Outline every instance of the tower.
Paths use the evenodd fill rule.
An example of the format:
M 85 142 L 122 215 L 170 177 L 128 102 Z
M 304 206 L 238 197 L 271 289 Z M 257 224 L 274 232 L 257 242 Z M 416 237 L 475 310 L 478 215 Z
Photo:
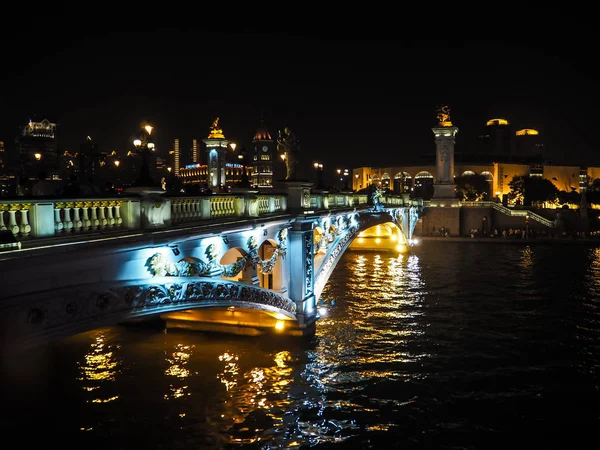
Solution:
M 16 139 L 16 147 L 22 172 L 30 176 L 35 176 L 40 172 L 44 172 L 49 176 L 58 174 L 58 160 L 57 125 L 45 119 L 40 122 L 33 122 L 31 119 L 26 126 L 21 127 L 21 132 Z
M 261 121 L 252 141 L 253 149 L 253 160 L 254 166 L 252 176 L 252 184 L 257 188 L 273 188 L 273 176 L 274 162 L 273 158 L 274 152 L 274 142 L 262 117 Z
M 173 159 L 174 167 L 174 174 L 179 177 L 180 171 L 180 142 L 178 138 L 177 137 L 174 141 Z
M 449 107 L 443 105 L 438 111 L 438 126 L 432 128 L 435 137 L 436 151 L 436 180 L 434 184 L 434 194 L 432 199 L 446 199 L 456 201 L 454 177 L 454 152 L 455 138 L 458 128 L 454 126 L 450 120 Z
M 192 163 L 194 163 L 195 164 L 200 162 L 199 155 L 199 151 L 197 139 L 193 139 L 192 144 Z
M 226 178 L 226 153 L 230 141 L 225 138 L 222 130 L 218 125 L 219 119 L 217 116 L 210 128 L 210 132 L 208 138 L 202 140 L 206 145 L 208 171 L 209 179 L 209 186 L 213 189 L 221 190 L 225 188 Z

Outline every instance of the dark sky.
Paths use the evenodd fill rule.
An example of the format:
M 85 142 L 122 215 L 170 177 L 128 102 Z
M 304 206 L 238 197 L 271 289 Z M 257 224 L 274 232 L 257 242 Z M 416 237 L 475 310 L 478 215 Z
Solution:
M 3 69 L 0 75 L 0 138 L 11 148 L 16 128 L 31 118 L 47 118 L 60 124 L 61 146 L 75 150 L 88 134 L 105 150 L 126 151 L 143 121 L 154 125 L 157 148 L 168 152 L 175 137 L 180 139 L 183 148 L 190 147 L 192 138 L 205 139 L 216 116 L 227 138 L 248 147 L 262 115 L 274 138 L 278 130 L 288 125 L 300 140 L 303 171 L 319 159 L 327 168 L 401 164 L 436 151 L 431 128 L 436 124 L 435 109 L 440 104 L 450 105 L 452 123 L 459 127 L 455 151 L 468 152 L 488 118 L 506 117 L 516 128 L 535 128 L 542 134 L 550 157 L 567 162 L 600 165 L 593 138 L 596 131 L 596 110 L 599 100 L 598 78 L 593 71 L 592 40 L 539 37 L 516 40 L 402 40 L 388 33 L 365 35 L 354 32 L 279 32 L 261 33 L 250 30 L 229 33 L 206 29 L 160 29 L 143 32 L 80 31 L 54 35 L 51 41 L 42 39 L 44 29 L 15 32 L 3 41 Z

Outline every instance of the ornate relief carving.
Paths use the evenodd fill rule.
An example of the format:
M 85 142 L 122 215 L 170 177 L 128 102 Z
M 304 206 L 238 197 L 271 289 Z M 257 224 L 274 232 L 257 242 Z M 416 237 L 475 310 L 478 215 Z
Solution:
M 127 286 L 111 289 L 110 294 L 101 294 L 105 297 L 114 296 L 120 299 L 133 298 L 132 302 L 125 301 L 133 309 L 143 309 L 156 307 L 161 305 L 194 302 L 227 301 L 240 301 L 274 307 L 292 314 L 296 313 L 296 306 L 293 301 L 276 292 L 253 286 L 226 280 L 211 280 L 189 281 L 185 280 L 172 283 L 166 283 L 161 285 Z
M 347 246 L 349 241 L 356 235 L 359 227 L 352 226 L 348 226 L 347 231 L 336 243 L 334 248 L 332 249 L 327 258 L 320 267 L 318 274 L 315 281 L 315 286 L 323 286 L 328 278 L 335 262 Z
M 313 233 L 304 233 L 305 263 L 305 294 L 308 295 L 313 292 Z
M 288 228 L 282 228 L 277 234 L 278 243 L 272 256 L 263 262 L 258 255 L 258 244 L 254 236 L 250 236 L 246 243 L 247 254 L 234 263 L 227 265 L 222 265 L 217 262 L 221 256 L 216 245 L 212 244 L 207 247 L 205 251 L 207 262 L 194 258 L 189 257 L 177 262 L 169 261 L 163 253 L 156 253 L 146 260 L 145 267 L 152 276 L 215 276 L 235 277 L 250 263 L 255 270 L 258 266 L 264 274 L 268 274 L 272 272 L 279 256 L 285 258 L 287 251 Z

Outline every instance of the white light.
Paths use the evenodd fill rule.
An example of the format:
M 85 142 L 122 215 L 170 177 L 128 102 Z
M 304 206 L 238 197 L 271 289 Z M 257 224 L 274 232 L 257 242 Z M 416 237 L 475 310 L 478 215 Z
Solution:
M 322 316 L 326 316 L 328 311 L 327 310 L 326 308 L 322 307 L 318 309 L 319 315 Z

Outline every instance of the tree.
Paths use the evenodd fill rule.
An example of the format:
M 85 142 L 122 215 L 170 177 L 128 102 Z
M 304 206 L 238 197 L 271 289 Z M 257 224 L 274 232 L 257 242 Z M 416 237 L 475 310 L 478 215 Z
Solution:
M 589 183 L 587 187 L 586 194 L 586 199 L 589 204 L 600 204 L 600 178 L 596 178 Z
M 558 195 L 558 190 L 551 181 L 540 177 L 525 176 L 514 176 L 509 183 L 509 186 L 511 190 L 508 195 L 510 200 L 527 206 L 531 206 L 532 202 L 556 202 Z
M 479 201 L 487 199 L 489 197 L 490 183 L 484 175 L 478 174 L 470 174 L 468 175 L 455 177 L 454 181 L 456 186 L 456 195 L 459 200 L 472 201 Z

